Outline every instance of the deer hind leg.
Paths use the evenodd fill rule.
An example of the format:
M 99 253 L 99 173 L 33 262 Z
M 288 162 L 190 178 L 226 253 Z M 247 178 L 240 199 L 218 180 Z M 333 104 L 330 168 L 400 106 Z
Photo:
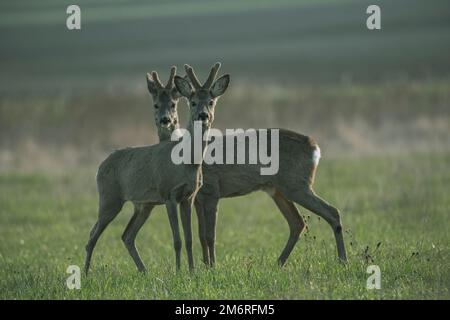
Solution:
M 180 203 L 181 219 L 184 233 L 186 252 L 187 253 L 189 269 L 192 271 L 194 268 L 194 264 L 192 248 L 192 236 L 191 213 L 191 205 L 189 201 L 183 201 Z
M 182 245 L 178 221 L 177 203 L 174 201 L 170 200 L 166 202 L 166 206 L 173 237 L 173 244 L 175 252 L 176 264 L 176 270 L 179 272 L 180 268 L 181 249 Z
M 135 204 L 135 208 L 133 216 L 129 222 L 127 226 L 122 235 L 122 239 L 137 268 L 141 272 L 146 272 L 145 266 L 140 256 L 135 244 L 135 240 L 137 235 L 139 231 L 150 215 L 154 205 L 150 204 L 145 204 L 141 205 L 139 204 Z
M 105 229 L 109 224 L 117 215 L 121 210 L 124 203 L 121 199 L 113 202 L 105 204 L 100 201 L 99 210 L 99 215 L 98 220 L 93 227 L 90 233 L 90 237 L 86 248 L 85 272 L 87 275 L 90 267 L 90 265 L 93 251 L 99 238 Z
M 339 212 L 336 208 L 332 206 L 315 194 L 313 190 L 309 188 L 307 188 L 299 192 L 288 194 L 290 199 L 291 199 L 300 205 L 318 215 L 328 222 L 332 229 L 334 233 L 337 247 L 338 256 L 342 262 L 346 262 L 347 260 L 345 246 L 343 238 L 342 230 L 342 226 Z
M 299 212 L 293 203 L 282 195 L 278 190 L 274 190 L 276 191 L 270 194 L 274 201 L 286 220 L 289 226 L 290 230 L 290 234 L 287 242 L 278 260 L 279 265 L 283 266 L 288 258 L 299 238 L 305 226 L 304 221 Z
M 198 201 L 195 201 L 195 206 L 197 215 L 198 223 L 198 227 L 199 237 L 202 249 L 203 261 L 205 265 L 209 266 L 210 264 L 209 252 L 207 243 L 206 238 L 206 229 L 205 222 L 204 209 L 202 203 Z

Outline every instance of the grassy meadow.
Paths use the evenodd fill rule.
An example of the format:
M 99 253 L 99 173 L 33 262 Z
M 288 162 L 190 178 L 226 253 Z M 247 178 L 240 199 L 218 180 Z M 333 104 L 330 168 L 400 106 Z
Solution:
M 450 165 L 450 6 L 448 0 L 436 0 L 430 3 L 419 0 L 376 1 L 296 0 L 218 0 L 172 1 L 78 0 L 82 13 L 82 31 L 67 31 L 65 9 L 73 1 L 43 0 L 4 1 L 0 3 L 0 264 L 0 299 L 429 299 L 450 299 Z M 84 247 L 97 215 L 96 171 L 99 163 L 114 149 L 157 142 L 152 102 L 146 87 L 144 73 L 155 69 L 166 82 L 170 65 L 176 65 L 181 76 L 183 63 L 192 64 L 202 80 L 214 61 L 222 61 L 221 73 L 231 73 L 231 86 L 217 104 L 214 126 L 221 129 L 283 127 L 314 137 L 323 151 L 314 189 L 317 193 L 341 210 L 349 261 L 347 265 L 338 264 L 333 234 L 329 226 L 309 211 L 299 208 L 308 225 L 283 269 L 275 263 L 288 237 L 288 226 L 268 196 L 261 191 L 244 197 L 221 201 L 217 233 L 217 267 L 208 270 L 201 263 L 195 214 L 193 220 L 196 270 L 189 274 L 184 249 L 181 272 L 176 273 L 169 222 L 163 207 L 157 207 L 137 237 L 137 246 L 149 272 L 139 275 L 120 237 L 133 212 L 128 203 L 98 241 L 90 275 L 81 277 L 81 291 L 66 288 L 67 266 L 84 264 Z M 382 7 L 382 31 L 368 31 L 365 25 L 367 5 L 376 3 Z M 381 271 L 381 290 L 366 290 L 367 266 L 378 265 Z M 184 100 L 178 106 L 182 124 L 186 123 L 187 107 Z
M 0 176 L 0 232 L 2 239 L 0 246 L 0 297 L 16 299 L 94 299 L 103 298 L 134 299 L 236 299 L 249 298 L 268 299 L 385 299 L 450 298 L 450 237 L 447 224 L 450 201 L 448 194 L 450 153 L 430 156 L 414 154 L 392 157 L 369 157 L 352 160 L 323 160 L 317 177 L 316 191 L 342 210 L 349 263 L 345 266 L 338 263 L 331 228 L 306 210 L 300 210 L 308 224 L 308 231 L 303 234 L 284 268 L 280 269 L 275 262 L 288 236 L 287 224 L 270 199 L 263 192 L 240 198 L 221 201 L 217 235 L 217 267 L 209 271 L 201 263 L 199 242 L 195 240 L 194 249 L 197 269 L 191 275 L 187 270 L 187 262 L 183 251 L 181 273 L 175 273 L 171 235 L 167 215 L 161 207 L 156 208 L 137 238 L 137 245 L 148 268 L 148 274 L 142 275 L 138 273 L 120 238 L 133 209 L 129 204 L 104 233 L 97 246 L 93 260 L 93 270 L 87 278 L 82 275 L 81 290 L 68 290 L 65 284 L 66 268 L 70 265 L 82 265 L 84 260 L 84 248 L 91 225 L 95 222 L 97 199 L 92 172 L 76 172 L 55 176 L 40 174 L 8 174 Z M 366 290 L 366 267 L 373 263 L 381 268 L 381 290 Z

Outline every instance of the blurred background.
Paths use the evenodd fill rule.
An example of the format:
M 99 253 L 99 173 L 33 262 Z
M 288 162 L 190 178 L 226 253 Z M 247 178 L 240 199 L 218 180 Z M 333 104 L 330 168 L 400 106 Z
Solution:
M 414 299 L 450 297 L 450 235 L 448 231 L 450 164 L 450 0 L 397 0 L 192 0 L 1 0 L 0 13 L 0 298 L 24 299 L 108 298 L 243 299 L 306 299 Z M 308 225 L 282 273 L 274 263 L 285 243 L 289 229 L 270 198 L 256 193 L 245 197 L 221 200 L 217 234 L 217 272 L 202 272 L 195 217 L 193 222 L 195 259 L 200 271 L 193 277 L 174 277 L 172 237 L 164 207 L 160 205 L 138 237 L 138 247 L 150 272 L 143 282 L 124 246 L 120 237 L 133 212 L 130 202 L 103 235 L 94 255 L 93 277 L 83 281 L 83 290 L 66 290 L 67 265 L 83 265 L 84 247 L 96 216 L 98 198 L 94 176 L 100 162 L 116 148 L 157 143 L 152 99 L 147 90 L 145 74 L 155 69 L 166 83 L 172 64 L 184 75 L 183 64 L 190 63 L 202 81 L 215 61 L 222 61 L 221 73 L 231 73 L 231 85 L 216 107 L 215 126 L 221 129 L 282 127 L 312 136 L 321 146 L 322 158 L 313 189 L 341 211 L 350 265 L 343 269 L 336 262 L 334 237 L 327 223 L 300 207 L 300 211 Z M 366 290 L 366 265 L 381 265 L 383 290 Z M 66 29 L 66 9 L 71 3 L 81 6 L 81 31 Z M 366 29 L 366 8 L 373 3 L 381 7 L 381 30 Z M 187 105 L 184 100 L 178 103 L 182 124 L 186 123 Z M 188 268 L 183 251 L 182 266 Z
M 215 125 L 219 128 L 249 128 L 282 127 L 313 136 L 321 146 L 324 157 L 344 157 L 376 154 L 441 151 L 450 149 L 450 2 L 446 0 L 347 1 L 319 0 L 194 0 L 154 0 L 79 0 L 82 30 L 69 31 L 66 27 L 66 8 L 74 1 L 58 0 L 0 2 L 0 171 L 54 171 L 97 165 L 112 149 L 157 142 L 151 97 L 146 90 L 145 73 L 156 69 L 165 83 L 171 65 L 178 65 L 178 73 L 184 74 L 183 63 L 192 64 L 202 80 L 214 62 L 222 61 L 222 73 L 232 74 L 231 86 L 218 105 Z M 366 9 L 369 4 L 380 4 L 382 29 L 373 31 L 366 29 Z M 185 124 L 187 106 L 183 100 L 178 106 Z

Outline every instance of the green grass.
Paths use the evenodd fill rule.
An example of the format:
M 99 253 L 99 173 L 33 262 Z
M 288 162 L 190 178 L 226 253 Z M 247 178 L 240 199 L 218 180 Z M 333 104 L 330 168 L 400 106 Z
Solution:
M 68 290 L 65 285 L 66 269 L 71 264 L 83 266 L 84 248 L 90 228 L 95 221 L 97 200 L 94 177 L 95 171 L 85 169 L 63 175 L 29 174 L 0 174 L 0 298 L 25 299 L 91 299 L 104 298 L 143 299 L 223 299 L 236 298 L 359 299 L 450 298 L 450 237 L 448 229 L 450 169 L 450 154 L 413 154 L 404 156 L 322 160 L 318 173 L 315 190 L 342 211 L 349 261 L 348 266 L 337 263 L 334 240 L 330 229 L 324 222 L 305 210 L 301 210 L 309 226 L 308 232 L 304 233 L 284 268 L 278 268 L 275 262 L 288 236 L 287 225 L 266 194 L 258 193 L 237 199 L 228 199 L 221 202 L 217 234 L 217 267 L 210 271 L 201 265 L 199 244 L 195 241 L 196 271 L 191 275 L 187 270 L 187 263 L 183 252 L 183 270 L 175 274 L 171 235 L 167 216 L 162 208 L 156 209 L 138 237 L 137 244 L 149 272 L 145 275 L 138 274 L 120 239 L 121 234 L 131 216 L 131 206 L 127 205 L 123 211 L 102 236 L 94 253 L 92 273 L 87 278 L 82 276 L 82 290 Z M 379 265 L 382 273 L 382 290 L 366 290 L 366 267 L 371 264 Z

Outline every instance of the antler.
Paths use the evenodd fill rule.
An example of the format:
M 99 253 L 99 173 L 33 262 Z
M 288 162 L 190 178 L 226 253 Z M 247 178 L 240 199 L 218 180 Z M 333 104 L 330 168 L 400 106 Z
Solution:
M 185 70 L 189 78 L 193 85 L 194 85 L 195 89 L 201 89 L 202 87 L 199 81 L 194 72 L 192 67 L 187 64 L 184 65 L 185 69 Z
M 156 71 L 152 71 L 152 76 L 153 80 L 158 88 L 158 89 L 162 89 L 163 87 L 163 86 L 158 76 L 158 73 Z
M 209 89 L 211 86 L 217 75 L 219 69 L 220 69 L 221 65 L 218 61 L 211 69 L 211 70 L 207 79 L 203 85 L 202 86 L 200 82 L 196 76 L 192 67 L 187 64 L 185 64 L 185 70 L 189 79 L 192 83 L 194 85 L 195 89 Z
M 211 86 L 217 75 L 219 68 L 220 70 L 221 65 L 218 61 L 211 69 L 210 73 L 207 79 L 202 88 L 205 89 L 209 89 Z
M 174 84 L 174 77 L 176 73 L 176 66 L 172 66 L 171 69 L 171 71 L 168 82 L 167 83 L 165 88 L 168 89 L 169 89 L 173 88 Z

